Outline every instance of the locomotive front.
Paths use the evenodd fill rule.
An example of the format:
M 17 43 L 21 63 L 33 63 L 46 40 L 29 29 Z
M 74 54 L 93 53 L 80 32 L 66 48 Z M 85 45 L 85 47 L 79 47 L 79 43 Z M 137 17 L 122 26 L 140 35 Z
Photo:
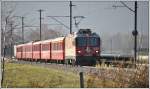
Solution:
M 78 33 L 77 32 L 75 40 L 76 44 L 76 64 L 79 65 L 88 65 L 92 66 L 96 64 L 96 60 L 100 55 L 100 38 L 96 33 L 92 33 L 90 29 L 80 29 Z

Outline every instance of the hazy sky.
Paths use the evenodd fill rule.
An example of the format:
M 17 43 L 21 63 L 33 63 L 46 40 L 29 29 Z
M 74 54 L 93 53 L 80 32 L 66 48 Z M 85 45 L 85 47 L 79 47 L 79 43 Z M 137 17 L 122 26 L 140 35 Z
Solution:
M 115 5 L 118 6 L 124 6 L 118 1 L 92 1 L 88 2 L 82 1 L 73 1 L 72 4 L 77 6 L 73 6 L 72 11 L 73 9 L 73 16 L 85 16 L 86 18 L 82 20 L 79 26 L 79 28 L 90 28 L 94 31 L 99 34 L 104 44 L 105 45 L 109 43 L 105 42 L 107 43 L 104 42 L 106 38 L 118 33 L 125 33 L 131 35 L 133 34 L 131 33 L 134 29 L 134 13 L 125 7 L 112 8 L 114 7 L 111 7 Z M 25 1 L 16 1 L 11 2 L 4 2 L 8 4 L 5 5 L 11 5 L 16 7 L 14 14 L 16 16 L 25 16 L 25 24 L 28 25 L 39 26 L 39 13 L 37 10 L 42 9 L 44 10 L 42 13 L 42 17 L 45 19 L 42 19 L 42 23 L 45 24 L 58 24 L 57 22 L 52 19 L 47 17 L 48 16 L 69 16 L 69 2 L 57 2 L 59 1 L 55 2 L 49 1 L 50 2 Z M 140 35 L 142 31 L 143 36 L 144 35 L 149 35 L 149 31 L 148 24 L 149 26 L 148 19 L 149 21 L 148 15 L 149 17 L 148 12 L 149 6 L 147 1 L 138 1 L 137 18 L 138 24 L 137 29 Z M 54 28 L 60 26 L 63 28 L 64 34 L 65 34 L 69 33 L 69 29 L 68 29 L 63 26 L 59 25 L 48 25 L 49 28 Z M 69 27 L 69 18 L 56 18 L 59 20 Z M 124 3 L 134 10 L 134 2 L 128 1 Z M 74 18 L 73 20 L 73 31 L 76 32 L 77 30 L 74 25 Z M 16 21 L 20 22 L 20 26 L 21 24 L 21 19 L 17 18 L 16 17 Z M 2 9 L 3 7 L 3 2 L 2 4 Z M 29 28 L 25 28 L 26 30 Z
M 95 31 L 102 35 L 103 34 L 108 33 L 106 34 L 112 33 L 113 34 L 119 32 L 123 32 L 128 33 L 134 30 L 134 13 L 125 7 L 114 8 L 112 7 L 113 5 L 124 6 L 119 2 L 112 2 L 108 1 L 104 2 L 100 1 L 94 2 L 79 2 L 75 2 L 74 0 L 73 5 L 77 5 L 73 7 L 73 16 L 85 16 L 86 18 L 82 20 L 79 26 L 81 28 L 91 28 Z M 57 22 L 45 16 L 54 16 L 52 15 L 60 16 L 64 16 L 69 15 L 69 2 L 27 2 L 23 1 L 19 2 L 20 1 L 14 2 L 15 1 L 11 2 L 6 2 L 8 3 L 16 6 L 15 15 L 20 16 L 25 16 L 25 23 L 28 25 L 39 25 L 39 12 L 36 10 L 41 9 L 43 9 L 42 16 L 44 18 L 41 23 L 50 24 L 52 23 L 57 24 Z M 138 29 L 139 31 L 143 30 L 144 33 L 148 33 L 148 2 L 144 1 L 146 2 L 138 2 Z M 56 18 L 59 20 L 68 26 L 69 26 L 69 18 Z M 128 4 L 127 5 L 133 9 L 134 9 L 134 2 L 129 1 L 124 3 Z M 62 26 L 66 32 L 69 32 L 69 30 Z M 49 25 L 49 27 L 54 27 L 57 25 Z M 74 31 L 78 30 L 73 26 L 73 31 Z M 73 21 L 73 25 L 74 25 L 74 19 Z

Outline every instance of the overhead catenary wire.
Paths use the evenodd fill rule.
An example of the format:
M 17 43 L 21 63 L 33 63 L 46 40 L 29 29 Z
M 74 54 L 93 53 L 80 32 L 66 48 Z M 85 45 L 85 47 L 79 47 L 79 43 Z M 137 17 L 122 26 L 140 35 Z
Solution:
M 65 28 L 70 29 L 69 27 L 60 21 L 58 20 L 54 17 L 48 16 L 49 17 L 50 17 L 57 22 L 65 27 Z

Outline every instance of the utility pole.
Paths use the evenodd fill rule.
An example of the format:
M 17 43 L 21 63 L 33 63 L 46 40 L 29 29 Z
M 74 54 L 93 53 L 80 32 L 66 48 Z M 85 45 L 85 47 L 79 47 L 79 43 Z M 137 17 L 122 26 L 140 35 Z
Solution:
M 111 48 L 110 46 L 111 52 L 111 54 L 113 54 L 112 51 L 112 37 L 110 40 L 110 44 Z
M 128 6 L 122 1 L 120 1 L 124 6 L 125 7 L 129 9 L 130 11 L 134 12 L 134 31 L 133 29 L 132 34 L 134 37 L 134 63 L 136 67 L 137 55 L 137 37 L 138 33 L 137 28 L 137 1 L 135 1 L 134 11 L 133 9 L 132 9 Z M 122 6 L 115 6 L 115 8 L 118 7 L 124 7 Z
M 134 62 L 136 66 L 137 58 L 137 37 L 138 33 L 137 28 L 137 1 L 135 1 L 135 12 L 134 10 L 135 16 L 135 22 L 134 31 L 132 33 L 134 37 L 135 41 L 134 39 L 134 57 L 135 58 Z
M 70 6 L 69 4 L 70 8 L 70 35 L 72 32 L 72 6 L 76 6 L 74 5 L 72 5 L 72 1 L 70 1 Z
M 39 10 L 38 10 L 40 14 L 40 40 L 42 40 L 41 31 L 41 18 L 42 20 L 41 16 L 41 12 L 44 10 L 41 9 Z
M 22 30 L 22 43 L 24 43 L 24 18 L 26 17 L 20 16 L 14 16 L 17 17 L 21 18 L 22 28 L 21 26 Z
M 72 1 L 70 1 L 70 35 L 72 32 Z
M 22 43 L 24 43 L 24 17 L 21 17 L 22 21 Z
M 11 39 L 10 43 L 11 41 L 10 46 L 11 46 L 10 49 L 10 54 L 12 59 L 13 51 L 13 42 L 12 44 L 13 40 L 13 27 L 12 26 L 13 24 L 11 22 L 10 26 L 10 30 L 11 34 L 10 35 Z

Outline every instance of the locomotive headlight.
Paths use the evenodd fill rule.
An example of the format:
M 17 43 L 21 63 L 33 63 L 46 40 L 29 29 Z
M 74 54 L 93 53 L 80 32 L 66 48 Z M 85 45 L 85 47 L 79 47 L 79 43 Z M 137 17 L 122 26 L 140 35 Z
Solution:
M 100 51 L 97 50 L 94 52 L 98 53 Z
M 76 52 L 81 53 L 81 51 L 79 50 Z

